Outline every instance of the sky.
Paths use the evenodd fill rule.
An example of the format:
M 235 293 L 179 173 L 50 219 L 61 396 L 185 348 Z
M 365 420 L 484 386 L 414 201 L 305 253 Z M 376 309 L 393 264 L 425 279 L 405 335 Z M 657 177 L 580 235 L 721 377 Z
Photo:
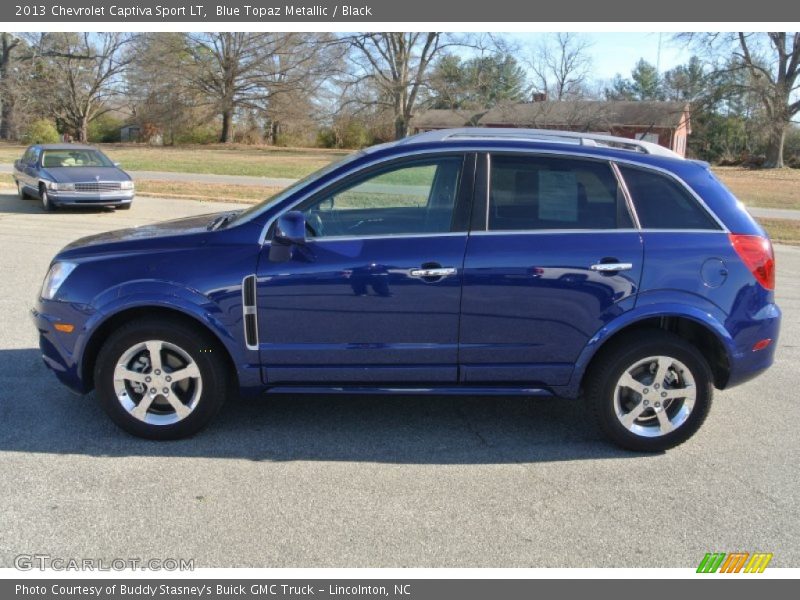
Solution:
M 601 33 L 580 33 L 591 45 L 590 51 L 592 58 L 592 80 L 609 80 L 618 73 L 627 77 L 639 59 L 643 58 L 654 65 L 659 63 L 659 70 L 663 72 L 677 65 L 687 63 L 692 53 L 681 43 L 673 41 L 671 33 L 624 32 L 620 33 L 605 32 Z M 524 48 L 535 47 L 544 34 L 540 33 L 515 33 L 507 36 L 516 41 Z M 659 58 L 659 38 L 661 39 L 660 61 Z

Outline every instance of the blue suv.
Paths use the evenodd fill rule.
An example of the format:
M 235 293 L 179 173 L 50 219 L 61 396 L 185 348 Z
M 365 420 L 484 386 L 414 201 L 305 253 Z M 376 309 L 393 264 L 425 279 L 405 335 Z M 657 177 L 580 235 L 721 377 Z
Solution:
M 713 388 L 725 389 L 751 379 L 772 365 L 781 316 L 774 300 L 774 259 L 769 237 L 703 163 L 684 159 L 657 145 L 615 137 L 537 130 L 461 129 L 430 132 L 355 153 L 247 210 L 189 218 L 92 236 L 68 245 L 54 258 L 33 313 L 44 361 L 66 385 L 81 394 L 93 389 L 109 416 L 126 431 L 146 438 L 171 439 L 191 435 L 209 423 L 229 394 L 258 395 L 274 393 L 498 394 L 584 398 L 602 431 L 616 444 L 636 451 L 661 451 L 685 441 L 699 428 L 709 412 Z

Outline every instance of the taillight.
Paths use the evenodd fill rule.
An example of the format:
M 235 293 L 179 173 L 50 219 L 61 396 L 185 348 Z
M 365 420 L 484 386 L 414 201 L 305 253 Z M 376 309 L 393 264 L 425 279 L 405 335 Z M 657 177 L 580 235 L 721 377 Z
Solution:
M 730 241 L 739 256 L 760 284 L 768 290 L 774 290 L 775 284 L 775 261 L 772 246 L 768 238 L 755 235 L 729 234 Z

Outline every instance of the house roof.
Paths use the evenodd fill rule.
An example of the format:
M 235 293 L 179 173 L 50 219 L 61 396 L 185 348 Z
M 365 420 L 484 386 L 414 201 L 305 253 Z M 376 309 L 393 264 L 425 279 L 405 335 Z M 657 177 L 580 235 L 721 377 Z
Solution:
M 457 128 L 477 124 L 478 120 L 487 110 L 462 110 L 440 109 L 433 109 L 423 111 L 413 117 L 411 122 L 412 127 L 424 129 Z
M 543 128 L 562 127 L 573 129 L 594 130 L 604 130 L 616 126 L 668 128 L 673 129 L 678 127 L 690 108 L 686 103 L 671 101 L 545 101 L 541 102 L 518 103 L 497 106 L 487 112 L 478 120 L 478 124 L 484 126 L 508 125 Z

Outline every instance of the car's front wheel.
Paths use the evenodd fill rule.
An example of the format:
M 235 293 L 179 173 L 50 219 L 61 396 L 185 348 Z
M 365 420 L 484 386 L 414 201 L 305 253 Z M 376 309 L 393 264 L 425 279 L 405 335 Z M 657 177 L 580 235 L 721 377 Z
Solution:
M 110 336 L 99 352 L 94 373 L 96 391 L 102 405 L 114 422 L 129 433 L 146 438 L 163 440 L 183 438 L 192 435 L 207 425 L 216 414 L 224 402 L 228 388 L 228 377 L 218 344 L 210 336 L 182 323 L 163 319 L 147 318 L 128 323 Z
M 24 191 L 24 187 L 22 185 L 19 181 L 16 181 L 17 192 L 20 199 L 25 200 L 29 198 L 28 194 Z
M 612 343 L 592 365 L 587 375 L 585 390 L 587 399 L 600 429 L 618 446 L 637 451 L 662 451 L 683 443 L 699 429 L 709 412 L 713 393 L 712 375 L 706 360 L 697 348 L 679 336 L 660 330 L 641 330 Z
M 43 210 L 47 212 L 53 211 L 56 208 L 49 196 L 49 194 L 45 186 L 40 186 L 40 197 L 42 205 Z

